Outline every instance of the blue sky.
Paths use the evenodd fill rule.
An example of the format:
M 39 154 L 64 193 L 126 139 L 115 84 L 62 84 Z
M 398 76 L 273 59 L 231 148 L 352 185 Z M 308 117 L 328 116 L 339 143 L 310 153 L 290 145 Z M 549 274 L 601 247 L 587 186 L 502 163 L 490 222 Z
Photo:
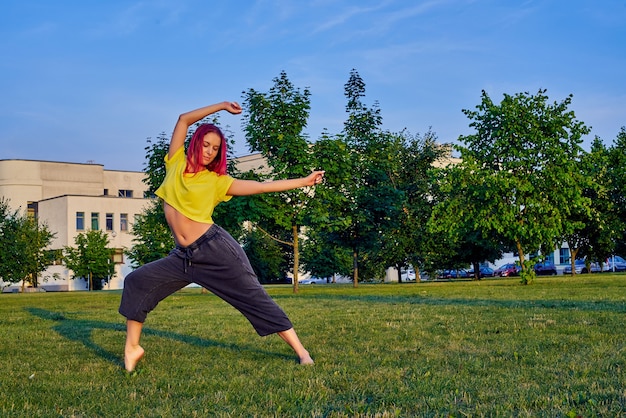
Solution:
M 572 111 L 593 130 L 586 144 L 597 134 L 610 145 L 626 121 L 626 0 L 528 0 L 430 0 L 284 1 L 126 0 L 4 0 L 0 18 L 0 159 L 30 159 L 75 162 L 93 161 L 113 170 L 143 170 L 147 138 L 170 132 L 180 113 L 222 100 L 241 101 L 244 90 L 267 91 L 283 69 L 296 87 L 312 91 L 308 135 L 314 141 L 325 128 L 331 133 L 340 133 L 346 116 L 344 90 L 351 69 L 356 69 L 366 83 L 365 104 L 379 103 L 385 130 L 425 133 L 430 127 L 444 143 L 472 132 L 462 110 L 478 106 L 483 88 L 498 103 L 504 95 L 546 89 L 551 101 L 560 101 L 573 93 Z M 247 153 L 240 117 L 225 115 L 220 119 L 235 131 L 238 155 Z

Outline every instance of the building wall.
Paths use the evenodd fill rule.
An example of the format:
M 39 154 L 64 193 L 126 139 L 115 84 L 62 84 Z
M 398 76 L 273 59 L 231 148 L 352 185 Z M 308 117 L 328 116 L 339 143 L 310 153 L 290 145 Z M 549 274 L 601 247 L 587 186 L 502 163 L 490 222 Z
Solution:
M 0 160 L 0 195 L 9 201 L 10 206 L 25 213 L 29 204 L 36 201 L 36 212 L 39 220 L 46 223 L 51 231 L 56 235 L 48 249 L 61 249 L 67 246 L 73 246 L 75 237 L 80 233 L 91 229 L 91 213 L 99 213 L 99 222 L 98 229 L 106 232 L 109 237 L 110 248 L 126 249 L 131 247 L 133 237 L 131 232 L 135 217 L 142 212 L 152 199 L 143 198 L 148 188 L 142 181 L 146 174 L 139 172 L 105 170 L 102 165 L 23 160 Z M 40 282 L 43 289 L 54 290 L 85 290 L 88 284 L 83 279 L 71 280 L 72 272 L 61 265 L 52 265 L 42 274 Z M 131 270 L 130 263 L 124 255 L 123 263 L 115 265 L 116 273 L 106 288 L 118 289 L 123 287 L 123 279 Z M 84 228 L 77 231 L 76 212 L 84 212 Z M 120 225 L 121 214 L 127 214 L 127 230 L 121 230 Z M 106 216 L 107 212 L 113 215 L 113 224 L 111 229 L 107 231 Z M 120 189 L 125 197 L 119 197 Z
M 145 197 L 144 194 L 147 190 L 147 185 L 143 181 L 146 175 L 142 172 L 116 171 L 105 170 L 103 173 L 103 189 L 107 191 L 109 196 L 117 197 L 120 190 L 131 190 L 134 192 L 132 198 L 141 198 Z M 100 194 L 104 194 L 102 190 Z
M 133 236 L 131 232 L 135 217 L 143 212 L 151 199 L 123 198 L 104 196 L 63 196 L 39 202 L 39 218 L 41 222 L 46 222 L 57 235 L 50 246 L 53 250 L 67 246 L 73 246 L 76 236 L 91 229 L 91 213 L 98 214 L 98 230 L 105 231 L 108 236 L 110 248 L 129 249 L 132 245 Z M 116 264 L 116 274 L 110 281 L 108 288 L 118 289 L 123 287 L 123 279 L 131 271 L 130 262 L 124 255 L 123 264 Z M 84 228 L 79 231 L 76 227 L 76 212 L 84 212 Z M 84 280 L 72 282 L 69 290 L 77 290 L 75 286 L 86 287 Z M 121 214 L 127 214 L 127 230 L 121 230 Z M 106 220 L 107 213 L 113 215 L 113 224 L 111 229 L 107 229 Z M 61 275 L 62 279 L 68 281 L 71 277 L 71 271 L 56 272 Z

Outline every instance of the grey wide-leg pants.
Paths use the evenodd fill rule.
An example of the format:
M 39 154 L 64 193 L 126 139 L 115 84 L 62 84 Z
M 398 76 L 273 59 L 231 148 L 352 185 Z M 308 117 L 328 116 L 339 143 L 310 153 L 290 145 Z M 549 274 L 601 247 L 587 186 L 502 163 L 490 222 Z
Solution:
M 195 242 L 187 247 L 176 247 L 165 258 L 143 265 L 126 276 L 119 312 L 128 319 L 144 323 L 148 313 L 153 310 L 160 301 L 175 292 L 192 283 L 202 286 L 227 302 L 240 311 L 249 321 L 259 335 L 263 336 L 291 329 L 292 324 L 283 310 L 273 301 L 259 282 L 243 249 L 226 231 L 217 225 L 212 225 L 207 232 Z

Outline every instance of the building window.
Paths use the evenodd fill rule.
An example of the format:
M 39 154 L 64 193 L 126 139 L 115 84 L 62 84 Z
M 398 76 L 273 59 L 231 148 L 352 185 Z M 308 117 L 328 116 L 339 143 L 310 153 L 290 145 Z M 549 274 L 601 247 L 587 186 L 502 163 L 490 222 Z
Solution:
M 77 230 L 81 231 L 85 229 L 85 213 L 83 212 L 76 212 L 76 230 Z
M 128 231 L 128 214 L 124 213 L 120 214 L 120 231 Z
M 63 250 L 61 249 L 55 249 L 53 250 L 44 250 L 44 255 L 46 263 L 46 265 L 50 266 L 53 265 L 62 265 L 63 263 Z
M 31 201 L 27 202 L 27 214 L 28 218 L 32 220 L 37 218 L 37 202 L 34 202 Z
M 132 190 L 128 190 L 120 189 L 118 192 L 118 197 L 127 198 L 132 198 L 133 196 L 133 192 Z
M 114 216 L 113 213 L 106 213 L 106 231 L 113 231 L 114 220 Z
M 559 252 L 559 264 L 566 264 L 570 263 L 570 255 L 569 248 L 561 248 Z
M 95 230 L 99 230 L 99 213 L 95 212 L 92 212 L 91 215 L 91 229 L 95 231 Z
M 123 264 L 124 262 L 124 250 L 121 248 L 114 248 L 112 252 L 112 259 L 113 263 L 118 264 Z

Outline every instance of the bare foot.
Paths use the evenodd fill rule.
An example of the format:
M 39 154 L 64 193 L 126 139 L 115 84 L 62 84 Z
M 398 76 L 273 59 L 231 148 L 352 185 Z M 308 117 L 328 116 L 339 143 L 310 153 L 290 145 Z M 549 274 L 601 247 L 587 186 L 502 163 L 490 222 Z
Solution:
M 300 358 L 300 364 L 303 365 L 310 365 L 314 364 L 314 362 L 312 358 L 310 356 L 308 352 L 307 352 L 302 356 Z
M 128 372 L 133 372 L 137 364 L 144 354 L 144 349 L 138 345 L 130 348 L 125 348 L 125 354 L 124 358 L 125 368 Z

